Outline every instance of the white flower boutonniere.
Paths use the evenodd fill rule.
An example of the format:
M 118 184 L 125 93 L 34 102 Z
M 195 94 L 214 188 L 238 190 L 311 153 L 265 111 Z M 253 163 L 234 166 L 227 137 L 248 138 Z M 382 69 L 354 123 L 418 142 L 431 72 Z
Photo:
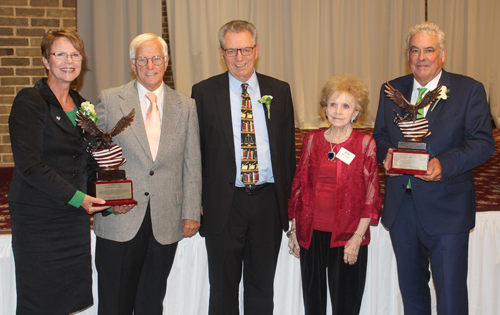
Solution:
M 259 103 L 267 105 L 266 106 L 268 115 L 268 119 L 270 119 L 270 108 L 271 102 L 273 98 L 273 96 L 269 95 L 265 95 L 259 100 L 258 101 Z
M 448 94 L 450 91 L 450 89 L 446 89 L 448 88 L 446 86 L 442 86 L 440 91 L 440 95 L 438 99 L 436 100 L 431 109 L 432 112 L 438 102 L 442 99 L 445 100 L 448 98 Z
M 88 101 L 81 103 L 80 111 L 83 115 L 84 116 L 93 120 L 96 125 L 98 121 L 97 115 L 95 111 L 95 106 Z

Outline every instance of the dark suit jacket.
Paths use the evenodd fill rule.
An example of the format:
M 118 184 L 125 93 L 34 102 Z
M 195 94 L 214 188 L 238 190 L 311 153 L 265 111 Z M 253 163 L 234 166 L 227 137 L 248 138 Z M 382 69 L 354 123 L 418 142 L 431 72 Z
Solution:
M 196 100 L 200 129 L 200 140 L 202 156 L 202 204 L 204 211 L 204 224 L 208 232 L 214 234 L 220 234 L 226 224 L 232 202 L 235 184 L 236 170 L 234 143 L 231 115 L 228 72 L 225 72 L 194 85 L 192 89 L 192 98 Z M 271 155 L 271 161 L 276 187 L 276 198 L 282 223 L 283 229 L 288 231 L 287 201 L 290 195 L 292 181 L 295 169 L 294 113 L 290 89 L 288 83 L 257 73 L 261 96 L 268 95 L 274 96 L 270 108 L 270 120 L 266 117 Z
M 443 70 L 440 81 L 449 91 L 447 100 L 440 100 L 434 108 L 432 103 L 426 115 L 431 135 L 424 138 L 431 158 L 437 158 L 442 166 L 442 179 L 438 182 L 426 182 L 411 176 L 413 200 L 424 229 L 429 235 L 436 235 L 466 232 L 475 226 L 475 193 L 472 169 L 484 163 L 493 154 L 494 148 L 491 120 L 485 90 L 481 83 L 465 76 L 449 73 Z M 377 143 L 377 159 L 382 163 L 389 148 L 397 148 L 398 141 L 403 140 L 403 134 L 393 122 L 395 116 L 393 109 L 403 116 L 403 110 L 385 96 L 383 85 L 380 92 L 379 106 L 373 135 Z M 410 175 L 386 178 L 385 200 L 382 221 L 385 227 L 390 228 L 398 214 Z M 399 90 L 409 101 L 413 86 L 413 75 L 408 75 L 388 82 L 395 88 Z
M 72 124 L 55 96 L 46 83 L 46 77 L 37 82 L 33 88 L 27 88 L 20 91 L 14 101 L 9 119 L 9 126 L 12 148 L 15 164 L 15 169 L 8 198 L 9 202 L 15 202 L 24 204 L 58 208 L 67 206 L 74 209 L 74 207 L 67 205 L 78 189 L 86 193 L 89 170 L 98 166 L 87 150 L 87 140 L 93 142 L 94 140 L 88 133 L 84 134 L 81 128 Z M 78 108 L 84 100 L 75 90 L 70 90 L 69 93 Z

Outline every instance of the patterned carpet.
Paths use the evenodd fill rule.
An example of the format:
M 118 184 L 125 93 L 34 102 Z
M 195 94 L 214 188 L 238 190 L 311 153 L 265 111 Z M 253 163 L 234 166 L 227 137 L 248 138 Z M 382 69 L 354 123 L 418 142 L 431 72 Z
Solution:
M 477 211 L 483 211 L 500 210 L 500 129 L 497 128 L 492 131 L 495 139 L 495 152 L 486 163 L 475 169 L 474 170 L 474 177 L 476 192 L 476 207 Z M 303 137 L 311 130 L 296 130 L 296 158 L 298 163 L 300 156 Z M 385 177 L 385 172 L 382 165 L 379 164 L 379 176 L 382 196 L 385 191 L 385 187 L 384 183 Z M 364 128 L 358 130 L 372 135 L 373 129 L 369 128 Z M 498 190 L 493 188 L 492 186 L 497 186 Z
M 477 211 L 483 211 L 500 210 L 500 128 L 493 131 L 496 143 L 494 155 L 484 164 L 474 170 L 474 174 L 476 190 L 476 199 Z M 13 170 L 13 168 L 0 167 L 0 233 L 10 233 L 10 217 L 8 208 L 7 197 Z M 296 130 L 296 157 L 298 162 L 300 156 L 303 137 L 311 130 Z M 382 194 L 384 191 L 384 187 L 383 183 L 385 178 L 383 167 L 379 164 L 379 171 Z M 371 134 L 373 129 L 361 129 L 359 130 Z M 494 186 L 498 187 L 498 190 L 493 187 Z
M 13 167 L 2 167 L 0 170 L 0 234 L 5 233 L 10 233 L 10 218 L 7 200 L 7 197 L 9 189 L 13 171 Z

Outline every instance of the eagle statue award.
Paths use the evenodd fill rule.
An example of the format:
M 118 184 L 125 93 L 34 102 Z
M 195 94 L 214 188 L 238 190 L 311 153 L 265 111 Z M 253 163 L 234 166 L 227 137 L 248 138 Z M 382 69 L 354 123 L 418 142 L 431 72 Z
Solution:
M 109 206 L 129 204 L 137 204 L 137 201 L 133 199 L 133 184 L 131 180 L 127 180 L 125 170 L 121 170 L 117 168 L 125 163 L 126 159 L 122 157 L 122 148 L 116 144 L 112 144 L 112 138 L 120 133 L 132 124 L 135 114 L 135 108 L 126 116 L 122 117 L 110 131 L 106 132 L 97 126 L 93 118 L 87 117 L 81 110 L 76 113 L 77 117 L 76 121 L 78 125 L 96 139 L 97 143 L 96 147 L 93 147 L 91 153 L 98 164 L 99 168 L 89 181 L 88 186 L 88 193 L 98 198 L 106 200 L 105 205 Z
M 404 140 L 398 142 L 398 148 L 394 150 L 392 156 L 387 173 L 397 174 L 426 175 L 429 163 L 429 155 L 426 144 L 423 139 L 431 134 L 428 129 L 428 120 L 424 117 L 417 117 L 418 111 L 428 106 L 439 98 L 442 85 L 440 84 L 433 90 L 428 92 L 417 104 L 413 105 L 396 89 L 395 89 L 387 82 L 385 85 L 385 94 L 389 98 L 401 108 L 405 109 L 405 113 L 403 117 L 394 109 L 396 115 L 394 122 L 402 132 Z

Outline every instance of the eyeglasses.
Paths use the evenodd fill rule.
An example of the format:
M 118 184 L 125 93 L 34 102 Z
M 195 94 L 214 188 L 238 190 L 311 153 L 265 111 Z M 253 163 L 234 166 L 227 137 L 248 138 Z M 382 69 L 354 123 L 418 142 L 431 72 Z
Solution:
M 254 49 L 257 46 L 252 46 L 254 47 L 246 47 L 238 49 L 233 48 L 223 49 L 227 57 L 235 57 L 238 53 L 239 50 L 243 56 L 248 56 L 252 54 Z
M 161 56 L 155 56 L 150 58 L 142 57 L 143 56 L 136 58 L 132 58 L 136 61 L 136 65 L 141 66 L 141 67 L 147 65 L 149 60 L 151 60 L 155 66 L 159 66 L 163 64 L 165 60 L 165 57 Z
M 54 53 L 50 53 L 50 55 L 54 55 L 56 59 L 61 60 L 67 60 L 68 57 L 72 57 L 70 58 L 74 61 L 79 61 L 83 60 L 83 55 L 78 53 L 66 54 L 68 53 L 62 52 L 58 52 Z

